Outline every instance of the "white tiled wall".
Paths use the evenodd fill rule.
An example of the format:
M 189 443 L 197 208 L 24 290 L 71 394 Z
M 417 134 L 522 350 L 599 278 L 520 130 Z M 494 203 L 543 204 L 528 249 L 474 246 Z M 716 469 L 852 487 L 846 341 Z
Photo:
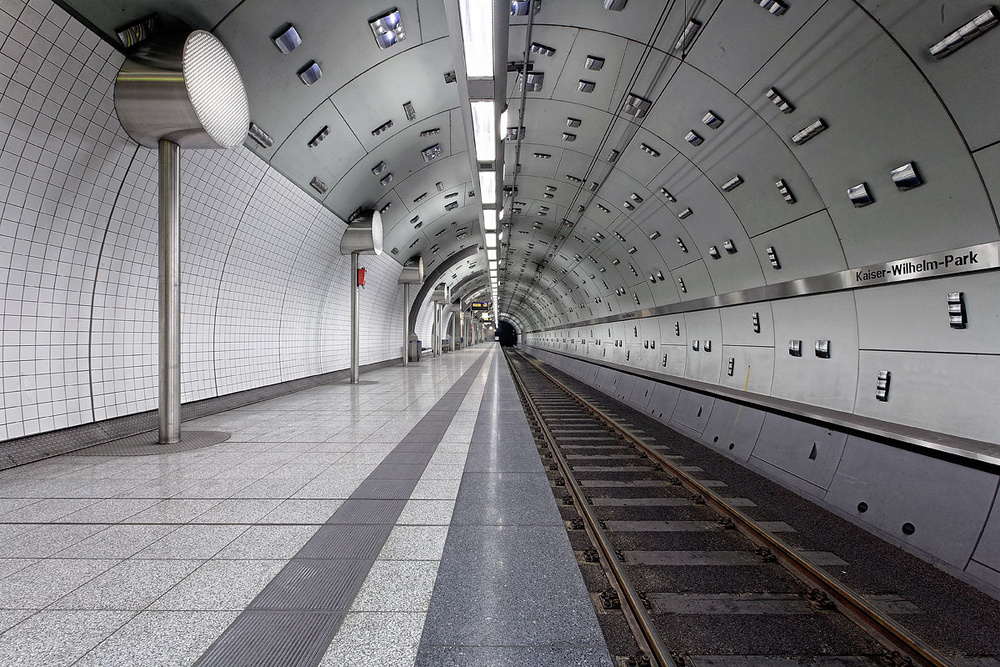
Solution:
M 0 0 L 0 295 L 2 387 L 0 394 L 0 441 L 157 407 L 157 359 L 156 154 L 131 142 L 115 118 L 112 93 L 122 56 L 48 0 Z M 339 245 L 344 223 L 243 148 L 233 151 L 184 151 L 182 155 L 182 261 L 183 401 L 190 401 L 348 367 L 349 363 L 349 257 L 340 256 Z M 361 258 L 369 279 L 361 295 L 362 365 L 400 356 L 401 292 L 396 283 L 400 266 L 386 255 Z

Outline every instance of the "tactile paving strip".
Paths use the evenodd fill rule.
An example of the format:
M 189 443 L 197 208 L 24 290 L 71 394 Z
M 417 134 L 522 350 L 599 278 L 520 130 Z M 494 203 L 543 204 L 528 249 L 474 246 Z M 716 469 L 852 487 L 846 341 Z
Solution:
M 344 617 L 344 613 L 315 612 L 249 611 L 238 617 L 226 632 L 194 663 L 195 667 L 268 667 L 310 667 L 318 664 Z
M 490 355 L 484 353 L 421 421 L 403 439 L 371 476 L 367 478 L 265 588 L 196 663 L 194 667 L 316 667 L 336 633 L 345 611 L 349 609 L 431 457 L 446 432 L 480 369 Z M 388 458 L 394 456 L 413 457 L 414 463 Z M 302 626 L 289 627 L 301 619 Z
M 76 451 L 71 453 L 72 456 L 146 456 L 181 452 L 204 448 L 219 444 L 226 441 L 231 437 L 230 433 L 218 431 L 182 431 L 181 442 L 170 444 L 158 444 L 158 431 L 149 431 Z

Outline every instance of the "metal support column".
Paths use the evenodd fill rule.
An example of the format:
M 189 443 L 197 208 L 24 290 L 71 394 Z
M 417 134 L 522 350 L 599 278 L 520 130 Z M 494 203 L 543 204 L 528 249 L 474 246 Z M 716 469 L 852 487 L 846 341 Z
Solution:
M 181 304 L 180 247 L 180 145 L 161 139 L 158 143 L 159 155 L 159 205 L 158 209 L 159 227 L 159 372 L 159 444 L 173 444 L 181 441 Z
M 359 252 L 351 252 L 351 355 L 350 384 L 357 384 L 360 378 L 359 349 L 360 315 L 359 310 L 359 288 L 357 283 L 358 277 Z
M 402 363 L 403 367 L 408 367 L 409 345 L 409 283 L 403 283 L 403 311 L 402 315 L 403 331 L 403 352 Z

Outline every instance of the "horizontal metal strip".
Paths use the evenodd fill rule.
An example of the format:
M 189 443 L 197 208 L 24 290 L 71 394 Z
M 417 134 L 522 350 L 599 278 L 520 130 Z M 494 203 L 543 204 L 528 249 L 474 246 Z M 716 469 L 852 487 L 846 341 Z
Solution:
M 717 308 L 882 285 L 892 283 L 939 277 L 1000 268 L 1000 242 L 990 242 L 943 252 L 935 253 L 826 274 L 804 278 L 646 309 L 632 311 L 526 332 L 532 334 L 666 315 L 671 315 Z
M 645 378 L 753 407 L 757 407 L 829 426 L 839 427 L 863 437 L 908 445 L 927 455 L 948 459 L 956 459 L 961 463 L 996 472 L 1000 466 L 1000 445 L 996 444 L 894 423 L 849 413 L 754 393 L 634 367 L 609 362 L 567 352 L 538 348 L 543 351 L 610 369 Z

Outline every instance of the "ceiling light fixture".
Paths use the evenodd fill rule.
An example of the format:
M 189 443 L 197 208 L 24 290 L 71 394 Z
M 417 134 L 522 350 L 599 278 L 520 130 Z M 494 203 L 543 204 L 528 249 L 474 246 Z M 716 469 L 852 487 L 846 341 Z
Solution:
M 495 106 L 493 100 L 473 100 L 471 104 L 473 120 L 473 126 L 477 160 L 481 162 L 490 162 L 496 160 L 496 129 Z
M 322 77 L 323 73 L 318 63 L 314 61 L 310 61 L 304 68 L 300 69 L 297 73 L 299 77 L 305 85 L 310 86 L 317 82 Z
M 272 37 L 274 43 L 281 53 L 286 55 L 297 48 L 302 42 L 301 38 L 294 26 L 289 24 L 281 31 Z
M 482 200 L 483 205 L 492 205 L 496 203 L 496 171 L 479 171 L 479 178 Z
M 494 3 L 490 1 L 474 0 L 459 0 L 467 75 L 470 78 L 492 78 L 494 74 L 494 49 L 493 30 L 494 20 L 493 11 Z
M 405 33 L 399 12 L 395 7 L 386 14 L 369 20 L 369 24 L 377 44 L 381 50 L 387 49 L 398 42 L 405 40 Z

